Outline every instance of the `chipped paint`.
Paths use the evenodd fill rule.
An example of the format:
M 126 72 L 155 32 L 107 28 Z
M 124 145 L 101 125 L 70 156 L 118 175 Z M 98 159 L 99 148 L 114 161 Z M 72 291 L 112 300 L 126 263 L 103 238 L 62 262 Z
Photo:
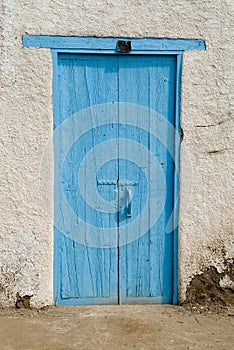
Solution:
M 233 185 L 230 161 L 233 156 L 233 80 L 231 72 L 233 63 L 233 39 L 231 33 L 233 29 L 233 1 L 229 0 L 216 2 L 209 0 L 188 1 L 184 0 L 158 0 L 126 1 L 108 0 L 98 0 L 99 7 L 84 1 L 32 0 L 1 0 L 1 45 L 2 55 L 1 78 L 1 131 L 0 142 L 1 182 L 2 186 L 0 215 L 1 219 L 0 241 L 1 259 L 0 304 L 6 306 L 15 304 L 15 296 L 18 291 L 22 295 L 34 295 L 31 301 L 33 307 L 53 303 L 53 218 L 47 209 L 47 205 L 43 200 L 40 184 L 40 165 L 43 153 L 52 134 L 53 124 L 53 110 L 51 101 L 52 87 L 52 72 L 51 55 L 49 49 L 26 49 L 22 47 L 22 35 L 28 34 L 94 36 L 184 38 L 194 38 L 205 39 L 207 46 L 207 52 L 185 52 L 183 61 L 181 103 L 181 120 L 184 136 L 181 146 L 181 176 L 180 180 L 181 208 L 189 206 L 186 212 L 181 218 L 179 230 L 179 292 L 181 301 L 186 298 L 186 289 L 193 277 L 213 265 L 220 273 L 225 270 L 224 260 L 233 258 Z M 53 196 L 53 161 L 43 170 L 49 180 L 48 192 Z M 193 173 L 189 172 L 184 147 L 189 151 Z M 226 149 L 219 154 L 208 154 L 207 151 Z M 196 127 L 209 125 L 215 125 L 211 127 Z

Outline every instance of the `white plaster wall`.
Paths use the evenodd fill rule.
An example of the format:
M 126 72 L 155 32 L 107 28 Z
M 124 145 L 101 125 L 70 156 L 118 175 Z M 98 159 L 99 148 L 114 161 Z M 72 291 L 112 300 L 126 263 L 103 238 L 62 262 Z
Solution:
M 13 305 L 17 291 L 21 294 L 33 294 L 32 306 L 40 306 L 53 303 L 52 288 L 53 264 L 53 219 L 49 213 L 40 188 L 40 164 L 44 148 L 51 138 L 53 121 L 51 96 L 52 80 L 52 72 L 50 51 L 46 49 L 30 49 L 22 48 L 22 35 L 27 34 L 61 35 L 155 37 L 190 38 L 203 38 L 207 43 L 207 52 L 185 52 L 183 64 L 181 121 L 184 132 L 181 155 L 181 220 L 179 228 L 179 255 L 180 301 L 185 298 L 186 287 L 193 275 L 199 273 L 206 267 L 214 265 L 220 269 L 224 269 L 224 260 L 233 257 L 233 117 L 233 26 L 234 0 L 92 0 L 1 0 L 0 28 L 1 55 L 0 86 L 1 90 L 0 105 L 1 113 L 0 146 L 1 178 L 0 209 L 0 304 L 4 306 Z M 50 189 L 52 197 L 52 160 L 46 169 L 50 184 Z M 188 160 L 192 163 L 193 174 L 188 173 Z M 190 153 L 185 156 L 184 148 Z

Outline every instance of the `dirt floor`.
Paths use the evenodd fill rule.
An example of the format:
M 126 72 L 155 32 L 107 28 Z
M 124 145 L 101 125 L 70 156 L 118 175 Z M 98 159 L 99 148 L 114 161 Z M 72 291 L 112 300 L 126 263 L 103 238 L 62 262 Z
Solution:
M 223 312 L 211 312 L 200 307 L 184 307 L 164 305 L 149 305 L 145 306 L 118 306 L 60 307 L 45 308 L 40 310 L 20 309 L 0 309 L 0 350 L 65 350 L 76 349 L 80 350 L 105 349 L 111 350 L 126 349 L 154 350 L 159 349 L 218 349 L 234 349 L 234 310 L 226 308 Z

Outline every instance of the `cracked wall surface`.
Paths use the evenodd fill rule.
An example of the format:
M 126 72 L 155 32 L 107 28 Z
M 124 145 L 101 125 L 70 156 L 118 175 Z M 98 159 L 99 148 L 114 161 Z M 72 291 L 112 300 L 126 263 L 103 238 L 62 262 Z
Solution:
M 225 268 L 224 262 L 233 258 L 233 103 L 233 22 L 234 6 L 232 0 L 160 0 L 156 1 L 106 0 L 88 1 L 60 0 L 1 0 L 0 27 L 1 62 L 0 90 L 1 125 L 0 134 L 1 189 L 0 198 L 1 203 L 0 212 L 1 223 L 0 234 L 0 304 L 4 306 L 14 305 L 16 293 L 33 295 L 31 303 L 34 307 L 53 303 L 53 218 L 43 197 L 40 180 L 42 154 L 52 135 L 53 118 L 52 93 L 52 70 L 50 49 L 27 49 L 22 47 L 22 35 L 28 34 L 93 36 L 199 38 L 206 40 L 207 50 L 203 52 L 185 52 L 183 62 L 181 97 L 181 122 L 184 133 L 181 151 L 181 204 L 179 234 L 179 293 L 181 301 L 185 299 L 187 286 L 194 276 L 212 265 L 221 273 Z M 48 190 L 53 197 L 53 164 L 52 159 L 43 170 L 50 181 Z M 192 175 L 189 170 L 189 161 L 192 166 Z

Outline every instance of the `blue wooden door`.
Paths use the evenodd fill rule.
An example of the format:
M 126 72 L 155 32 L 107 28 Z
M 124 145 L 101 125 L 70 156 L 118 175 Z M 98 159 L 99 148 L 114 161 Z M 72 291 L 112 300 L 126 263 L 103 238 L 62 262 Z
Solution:
M 60 304 L 145 303 L 171 303 L 173 295 L 173 233 L 166 233 L 166 226 L 173 209 L 173 190 L 174 167 L 173 156 L 168 150 L 166 138 L 169 145 L 173 144 L 173 134 L 169 130 L 168 125 L 174 125 L 176 58 L 172 56 L 140 56 L 60 54 L 58 58 L 57 85 L 57 107 L 55 111 L 55 129 L 54 146 L 55 168 L 55 276 L 56 303 Z

